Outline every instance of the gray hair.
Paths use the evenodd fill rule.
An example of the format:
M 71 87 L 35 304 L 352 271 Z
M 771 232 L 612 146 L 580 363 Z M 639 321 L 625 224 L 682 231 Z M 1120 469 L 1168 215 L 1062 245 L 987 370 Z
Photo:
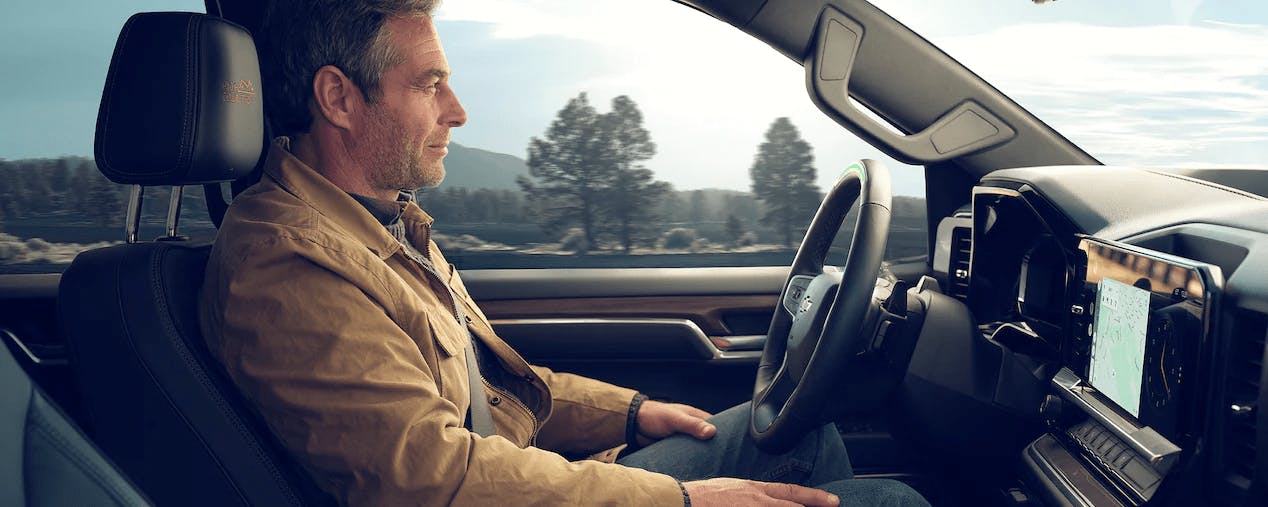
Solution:
M 280 134 L 289 135 L 308 131 L 313 119 L 308 104 L 312 94 L 312 82 L 318 69 L 328 64 L 337 67 L 364 93 L 368 102 L 375 103 L 381 96 L 380 82 L 384 72 L 403 61 L 392 42 L 386 22 L 390 18 L 414 16 L 432 16 L 440 0 L 274 0 L 266 14 L 262 26 L 263 43 L 260 51 L 265 102 Z

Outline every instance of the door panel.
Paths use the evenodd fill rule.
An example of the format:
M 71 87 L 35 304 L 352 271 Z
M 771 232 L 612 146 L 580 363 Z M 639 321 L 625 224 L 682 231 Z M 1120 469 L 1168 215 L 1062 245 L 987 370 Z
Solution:
M 551 269 L 495 269 L 462 271 L 463 280 L 471 294 L 483 305 L 486 301 L 527 299 L 658 296 L 700 296 L 777 294 L 790 271 L 787 266 L 767 267 L 661 268 Z
M 495 319 L 491 321 L 497 333 L 523 355 L 541 361 L 617 360 L 755 363 L 761 354 L 757 351 L 732 351 L 728 345 L 721 349 L 714 340 L 725 340 L 718 337 L 709 337 L 695 322 L 685 319 L 659 318 L 552 318 L 548 319 Z M 755 337 L 742 337 L 747 340 Z
M 464 282 L 501 336 L 533 363 L 588 376 L 639 390 L 656 399 L 688 403 L 716 412 L 750 399 L 762 344 L 788 267 L 756 267 L 746 268 L 588 269 L 548 270 L 490 270 L 463 272 Z
M 678 319 L 689 320 L 710 336 L 724 336 L 740 334 L 764 334 L 778 296 L 773 292 L 769 294 L 746 295 L 630 297 L 560 298 L 524 300 L 480 301 L 481 308 L 491 319 L 495 315 L 500 319 L 583 317 L 600 317 L 604 318 L 629 317 Z

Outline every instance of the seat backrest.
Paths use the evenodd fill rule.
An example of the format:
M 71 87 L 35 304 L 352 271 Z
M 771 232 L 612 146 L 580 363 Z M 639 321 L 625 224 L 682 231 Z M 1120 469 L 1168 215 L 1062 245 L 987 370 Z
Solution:
M 59 309 L 68 338 L 71 357 L 96 441 L 154 501 L 164 505 L 301 505 L 322 497 L 276 442 L 209 353 L 199 332 L 197 304 L 209 247 L 193 247 L 168 241 L 105 248 L 82 253 L 63 275 L 59 295 Z
M 124 477 L 27 376 L 4 344 L 0 344 L 0 505 L 41 507 L 67 505 L 121 506 L 149 506 L 148 502 L 130 482 Z
M 330 503 L 273 437 L 207 349 L 198 327 L 198 296 L 210 248 L 169 239 L 151 243 L 125 244 L 85 252 L 77 257 L 61 278 L 57 305 L 78 385 L 84 400 L 91 437 L 159 505 L 297 505 Z M 251 171 L 263 149 L 263 112 L 258 95 L 259 69 L 253 41 L 243 28 L 216 17 L 189 13 L 149 13 L 133 16 L 123 28 L 112 61 L 98 119 L 96 154 L 101 171 L 114 182 L 136 185 L 182 185 L 233 180 Z M 139 208 L 140 192 L 135 192 L 130 208 Z

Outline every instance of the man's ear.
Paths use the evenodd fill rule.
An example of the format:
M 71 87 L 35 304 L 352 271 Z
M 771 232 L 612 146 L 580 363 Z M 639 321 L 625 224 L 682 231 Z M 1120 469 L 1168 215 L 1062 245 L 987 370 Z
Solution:
M 361 107 L 362 97 L 359 89 L 340 69 L 332 65 L 325 65 L 317 70 L 313 79 L 313 113 L 337 128 L 344 129 L 351 129 L 351 116 Z

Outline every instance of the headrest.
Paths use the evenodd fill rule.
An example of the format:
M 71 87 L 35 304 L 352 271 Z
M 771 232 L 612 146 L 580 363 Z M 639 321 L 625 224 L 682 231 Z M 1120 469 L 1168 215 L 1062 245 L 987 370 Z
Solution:
M 203 184 L 236 179 L 252 171 L 264 148 L 263 111 L 260 93 L 260 70 L 254 43 L 245 28 L 205 13 L 138 13 L 130 18 L 121 30 L 106 80 L 96 128 L 95 151 L 97 166 L 109 180 L 122 184 L 159 185 Z

